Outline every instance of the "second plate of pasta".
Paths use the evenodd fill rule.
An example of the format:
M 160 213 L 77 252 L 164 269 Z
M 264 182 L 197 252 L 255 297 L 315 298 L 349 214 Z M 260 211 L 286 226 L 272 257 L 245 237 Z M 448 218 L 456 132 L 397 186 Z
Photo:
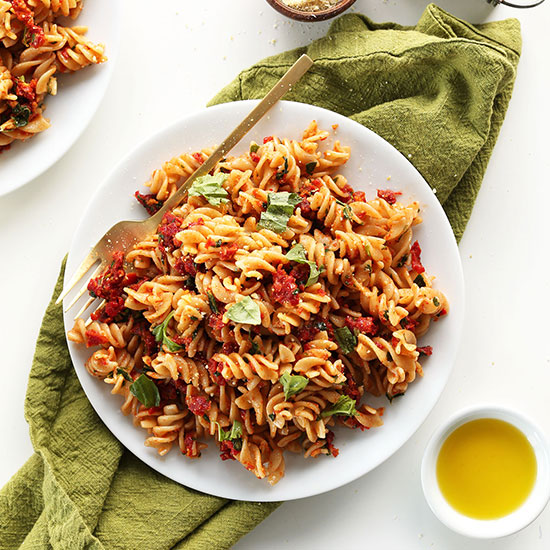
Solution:
M 41 174 L 59 160 L 75 142 L 91 120 L 105 93 L 113 71 L 118 49 L 121 10 L 120 2 L 72 0 L 68 2 L 50 2 L 46 0 L 32 0 L 28 2 L 2 2 L 0 6 L 0 196 L 27 183 Z
M 464 289 L 457 245 L 443 209 L 422 177 L 398 151 L 367 128 L 329 111 L 300 103 L 282 102 L 209 175 L 195 181 L 185 202 L 165 216 L 157 232 L 131 250 L 120 251 L 109 269 L 91 282 L 90 295 L 103 301 L 88 323 L 65 316 L 70 351 L 79 379 L 94 408 L 116 437 L 139 458 L 174 481 L 207 493 L 240 500 L 277 501 L 314 495 L 340 486 L 369 471 L 393 454 L 420 426 L 441 394 L 456 355 L 463 316 Z M 70 275 L 91 246 L 116 220 L 141 218 L 155 211 L 255 104 L 247 101 L 212 107 L 185 118 L 151 138 L 123 160 L 95 195 L 75 236 L 66 267 Z

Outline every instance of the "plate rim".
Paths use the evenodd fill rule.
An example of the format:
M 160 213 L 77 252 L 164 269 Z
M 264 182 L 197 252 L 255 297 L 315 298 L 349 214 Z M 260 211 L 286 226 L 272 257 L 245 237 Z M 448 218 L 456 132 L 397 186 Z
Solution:
M 287 496 L 283 500 L 295 500 L 325 493 L 348 484 L 362 477 L 375 469 L 388 459 L 410 440 L 427 419 L 441 397 L 453 370 L 457 355 L 465 318 L 465 286 L 463 269 L 458 247 L 448 219 L 440 202 L 434 197 L 435 203 L 444 217 L 446 230 L 450 235 L 454 244 L 453 253 L 458 269 L 456 274 L 457 296 L 453 298 L 453 314 L 457 312 L 457 335 L 453 342 L 452 349 L 449 355 L 451 365 L 448 369 L 439 392 L 432 400 L 424 416 L 413 423 L 413 429 L 403 438 L 398 437 L 380 459 L 370 464 L 368 469 L 358 474 L 354 472 L 343 480 L 339 478 L 335 481 L 325 481 L 321 489 L 315 488 L 296 495 Z M 94 209 L 94 202 L 109 186 L 111 180 L 125 167 L 132 157 L 144 152 L 147 147 L 152 147 L 164 135 L 194 118 L 230 108 L 238 104 L 252 108 L 260 100 L 244 100 L 233 102 L 223 103 L 191 111 L 145 138 L 120 159 L 90 197 L 71 240 L 67 265 L 72 263 L 71 258 L 83 223 Z M 117 426 L 111 427 L 106 421 L 101 409 L 97 408 L 84 387 L 95 380 L 87 374 L 83 363 L 79 370 L 73 359 L 73 350 L 77 346 L 67 340 L 73 365 L 82 388 L 94 410 L 115 438 L 130 452 L 157 472 L 185 487 L 218 497 L 259 502 L 274 502 L 282 499 L 278 497 L 271 497 L 269 492 L 247 498 L 241 494 L 235 496 L 221 488 L 217 490 L 206 490 L 198 483 L 184 483 L 169 475 L 158 456 L 142 452 L 148 448 L 142 445 L 141 452 L 137 452 L 115 433 Z M 408 158 L 390 143 L 367 127 L 348 117 L 324 108 L 300 102 L 281 100 L 279 103 L 296 105 L 324 113 L 328 116 L 344 119 L 348 122 L 367 132 L 393 149 L 417 173 L 419 178 L 431 192 L 432 188 Z M 67 315 L 64 314 L 65 336 L 72 326 L 67 325 Z M 87 252 L 81 250 L 82 254 L 76 254 L 77 260 L 81 260 Z M 247 138 L 248 134 L 234 147 L 236 148 Z M 66 269 L 64 282 L 71 273 Z M 122 421 L 129 422 L 120 412 Z M 136 182 L 136 186 L 143 186 L 143 182 Z M 254 479 L 259 484 L 268 482 Z M 186 149 L 182 145 L 181 152 Z M 132 423 L 129 428 L 134 428 Z

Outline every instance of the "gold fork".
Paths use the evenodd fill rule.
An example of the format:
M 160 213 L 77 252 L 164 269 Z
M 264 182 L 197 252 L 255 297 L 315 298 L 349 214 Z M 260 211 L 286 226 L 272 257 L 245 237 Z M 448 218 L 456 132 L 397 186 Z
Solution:
M 70 302 L 65 308 L 65 312 L 75 305 L 81 296 L 86 292 L 89 281 L 100 274 L 109 264 L 112 260 L 112 253 L 118 250 L 127 250 L 133 245 L 145 238 L 156 230 L 166 212 L 178 205 L 195 179 L 209 173 L 222 158 L 235 146 L 278 100 L 284 96 L 312 65 L 313 61 L 306 55 L 302 55 L 260 102 L 207 159 L 164 204 L 160 210 L 148 219 L 141 221 L 120 221 L 110 228 L 91 250 L 64 288 L 56 301 L 57 305 L 83 277 L 99 262 L 99 264 Z M 90 298 L 81 309 L 75 318 L 79 317 L 96 299 Z

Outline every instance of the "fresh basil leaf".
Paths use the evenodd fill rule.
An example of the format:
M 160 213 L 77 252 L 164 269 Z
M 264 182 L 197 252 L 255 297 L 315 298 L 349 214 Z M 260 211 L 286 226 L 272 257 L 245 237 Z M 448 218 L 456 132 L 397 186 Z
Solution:
M 180 351 L 184 349 L 183 347 L 172 340 L 166 335 L 166 329 L 170 320 L 174 316 L 174 311 L 172 311 L 161 324 L 151 329 L 156 341 L 160 343 L 166 347 L 170 353 L 174 353 Z
M 290 396 L 300 393 L 308 385 L 309 379 L 303 376 L 295 375 L 290 375 L 286 373 L 279 378 L 279 381 L 283 387 L 285 398 L 288 400 Z
M 393 395 L 389 395 L 391 394 L 386 393 L 386 396 L 390 403 L 391 404 L 393 400 L 394 399 L 398 397 L 404 396 L 405 394 L 404 392 Z
M 256 143 L 252 143 L 250 146 L 250 153 L 256 153 L 259 149 L 260 146 L 257 144 Z
M 414 280 L 414 283 L 421 288 L 426 286 L 425 280 L 424 280 L 423 276 L 419 274 Z
M 353 416 L 357 413 L 355 400 L 346 395 L 341 395 L 337 402 L 335 403 L 329 408 L 321 412 L 321 417 L 326 417 L 334 415 L 349 416 Z
M 437 297 L 434 297 L 432 301 L 433 301 L 433 304 L 437 307 L 441 306 L 440 305 L 440 303 Z
M 175 353 L 184 349 L 184 346 L 182 346 L 178 344 L 165 335 L 164 337 L 163 344 L 166 349 L 171 353 Z M 196 337 L 194 333 L 193 338 Z
M 219 312 L 215 298 L 212 292 L 208 291 L 207 294 L 210 307 L 210 308 L 212 312 L 217 314 Z
M 287 228 L 288 221 L 294 212 L 295 206 L 301 202 L 301 198 L 297 193 L 280 192 L 268 194 L 267 208 L 265 212 L 262 211 L 258 227 L 263 228 L 279 233 L 283 233 Z
M 226 312 L 227 317 L 231 320 L 237 323 L 256 325 L 261 325 L 261 316 L 259 307 L 249 296 L 243 297 L 243 299 L 229 307 Z
M 149 377 L 142 373 L 132 384 L 130 387 L 130 392 L 147 408 L 159 406 L 160 402 L 160 395 L 157 387 L 153 381 Z
M 353 216 L 351 208 L 349 205 L 340 200 L 336 199 L 337 204 L 338 204 L 343 207 L 343 214 L 345 219 L 351 220 Z
M 357 340 L 356 336 L 352 333 L 348 327 L 335 328 L 335 336 L 339 346 L 342 352 L 347 355 L 353 352 L 357 344 Z
M 235 420 L 233 423 L 232 428 L 229 434 L 229 439 L 231 440 L 242 437 L 242 424 L 238 421 Z
M 312 162 L 306 164 L 305 169 L 306 167 L 306 172 L 308 175 L 312 175 L 317 165 L 317 163 L 316 161 L 312 161 Z
M 251 341 L 251 345 L 250 352 L 252 355 L 259 354 L 260 352 L 260 348 L 256 341 L 252 340 Z
M 310 271 L 308 279 L 305 285 L 307 287 L 314 284 L 318 281 L 320 275 L 324 269 L 324 266 L 318 267 L 316 263 L 307 259 L 304 247 L 300 244 L 296 244 L 285 256 L 286 258 L 297 263 L 306 264 L 310 267 Z
M 408 259 L 408 254 L 404 254 L 400 259 L 397 264 L 397 267 L 403 267 L 406 263 Z
M 219 442 L 226 441 L 231 441 L 242 437 L 242 424 L 238 421 L 233 421 L 231 430 L 227 431 L 223 430 L 218 422 L 212 422 L 217 425 L 218 431 L 218 438 Z
M 188 192 L 189 196 L 203 196 L 211 205 L 218 206 L 222 203 L 228 202 L 228 193 L 222 186 L 227 178 L 227 174 L 219 173 L 213 176 L 207 174 L 207 175 L 196 178 Z
M 133 383 L 133 379 L 128 372 L 120 367 L 117 367 L 117 371 L 116 369 L 117 374 L 122 375 L 125 380 Z
M 275 179 L 278 180 L 282 179 L 288 172 L 289 165 L 288 164 L 288 160 L 285 156 L 284 159 L 284 166 L 282 170 L 277 172 L 275 175 Z
M 31 114 L 31 110 L 27 106 L 18 104 L 12 109 L 12 117 L 13 123 L 16 128 L 22 127 L 27 125 L 29 121 L 29 118 Z

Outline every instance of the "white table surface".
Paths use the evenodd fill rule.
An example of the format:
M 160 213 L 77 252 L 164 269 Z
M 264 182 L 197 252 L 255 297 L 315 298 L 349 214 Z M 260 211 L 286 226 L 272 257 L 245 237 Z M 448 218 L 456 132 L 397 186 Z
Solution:
M 534 10 L 513 10 L 505 7 L 491 8 L 482 0 L 441 0 L 443 8 L 473 22 L 516 16 L 522 23 L 524 46 L 513 97 L 470 222 L 460 246 L 466 284 L 467 312 L 461 350 L 442 398 L 419 431 L 387 462 L 355 482 L 327 494 L 286 503 L 235 546 L 240 549 L 273 548 L 332 548 L 339 546 L 381 549 L 458 549 L 540 550 L 550 548 L 550 506 L 528 529 L 505 539 L 488 542 L 469 540 L 448 530 L 433 516 L 422 496 L 419 469 L 423 450 L 436 425 L 460 408 L 484 401 L 512 406 L 534 418 L 550 438 L 550 408 L 547 400 L 550 375 L 550 355 L 548 331 L 550 284 L 550 254 L 546 238 L 550 198 L 548 138 L 550 73 L 547 54 L 550 2 Z M 285 19 L 260 0 L 161 1 L 153 6 L 144 0 L 127 0 L 120 54 L 112 82 L 94 120 L 76 144 L 55 166 L 26 186 L 0 199 L 1 284 L 0 289 L 0 341 L 2 345 L 0 417 L 4 419 L 0 449 L 0 485 L 4 485 L 32 453 L 23 407 L 28 375 L 41 319 L 79 218 L 95 189 L 122 157 L 143 139 L 171 121 L 201 107 L 242 69 L 266 56 L 307 43 L 325 33 L 329 23 L 299 24 Z M 427 4 L 426 0 L 358 0 L 353 11 L 363 12 L 375 20 L 414 24 Z

